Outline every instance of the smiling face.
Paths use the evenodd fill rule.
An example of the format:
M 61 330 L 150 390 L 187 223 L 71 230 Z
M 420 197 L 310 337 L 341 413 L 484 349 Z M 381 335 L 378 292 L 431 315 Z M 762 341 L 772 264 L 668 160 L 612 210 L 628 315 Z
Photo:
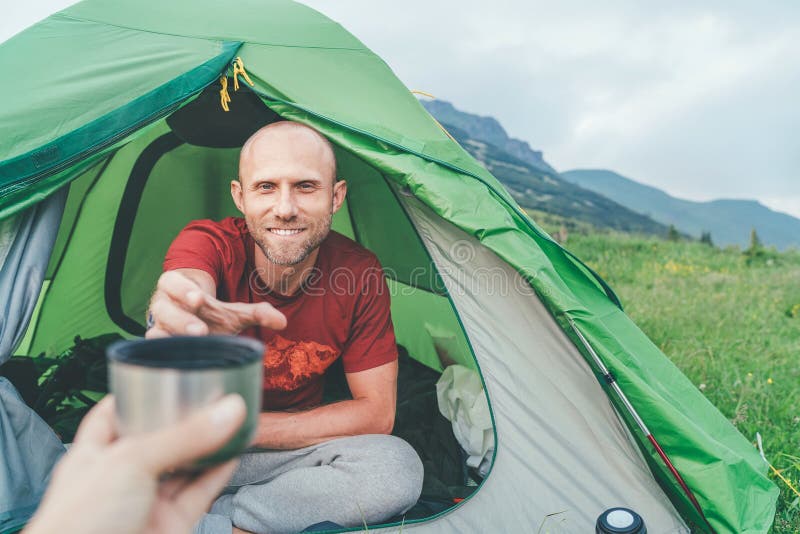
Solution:
M 300 264 L 311 257 L 330 231 L 332 216 L 341 206 L 346 193 L 346 185 L 344 181 L 335 182 L 335 159 L 329 143 L 316 131 L 300 124 L 285 121 L 272 124 L 257 131 L 242 147 L 239 168 L 239 180 L 231 181 L 231 192 L 234 202 L 243 215 L 253 238 L 268 261 L 278 266 L 290 266 Z

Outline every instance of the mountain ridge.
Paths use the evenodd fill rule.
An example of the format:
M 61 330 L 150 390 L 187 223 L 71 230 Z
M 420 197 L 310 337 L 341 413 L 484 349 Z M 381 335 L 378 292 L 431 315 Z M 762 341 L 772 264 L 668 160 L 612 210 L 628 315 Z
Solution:
M 445 123 L 462 131 L 468 136 L 473 139 L 489 143 L 537 169 L 550 173 L 558 172 L 544 160 L 542 152 L 532 149 L 527 141 L 510 137 L 496 118 L 489 116 L 482 116 L 462 111 L 455 108 L 452 103 L 440 100 L 421 100 L 422 106 L 441 123 Z
M 601 228 L 666 236 L 671 224 L 682 234 L 698 238 L 705 232 L 710 232 L 714 242 L 720 245 L 748 246 L 751 228 L 755 228 L 762 242 L 782 249 L 800 245 L 800 220 L 790 215 L 774 211 L 753 199 L 735 199 L 723 198 L 706 201 L 691 201 L 672 196 L 659 188 L 641 183 L 607 169 L 577 169 L 560 173 L 546 161 L 542 151 L 532 149 L 528 142 L 510 137 L 498 120 L 489 116 L 482 116 L 459 110 L 450 102 L 439 100 L 421 100 L 422 105 L 465 149 L 500 181 L 523 208 L 573 219 Z
M 635 211 L 647 215 L 663 224 L 673 224 L 676 228 L 698 238 L 702 232 L 710 232 L 715 244 L 747 246 L 751 229 L 755 229 L 762 242 L 780 249 L 800 246 L 800 220 L 788 214 L 775 211 L 753 199 L 737 199 L 723 198 L 706 201 L 692 201 L 673 196 L 660 189 L 637 181 L 608 169 L 576 169 L 560 173 L 564 179 L 609 198 Z
M 565 181 L 554 171 L 545 171 L 519 159 L 490 143 L 473 138 L 465 131 L 454 125 L 441 121 L 442 125 L 461 145 L 469 153 L 485 167 L 499 180 L 521 207 L 530 210 L 538 210 L 588 223 L 599 228 L 605 228 L 628 232 L 637 232 L 654 235 L 667 235 L 668 228 L 646 216 L 633 211 L 603 196 Z

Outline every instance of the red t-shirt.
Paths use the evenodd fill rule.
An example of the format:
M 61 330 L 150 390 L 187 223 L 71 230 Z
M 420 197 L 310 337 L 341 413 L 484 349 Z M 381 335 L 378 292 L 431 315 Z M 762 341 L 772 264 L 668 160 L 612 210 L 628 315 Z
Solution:
M 314 271 L 298 294 L 286 297 L 269 291 L 256 272 L 254 260 L 255 244 L 243 218 L 227 218 L 218 222 L 202 220 L 192 222 L 181 231 L 169 248 L 163 266 L 165 271 L 181 268 L 200 269 L 210 274 L 216 282 L 218 299 L 229 302 L 269 302 L 287 317 L 287 328 L 280 332 L 256 326 L 240 334 L 262 340 L 267 347 L 264 356 L 264 410 L 280 410 L 302 408 L 321 404 L 325 371 L 340 356 L 346 373 L 374 368 L 397 359 L 397 349 L 390 314 L 390 297 L 381 266 L 374 254 L 342 235 L 332 231 L 320 246 Z

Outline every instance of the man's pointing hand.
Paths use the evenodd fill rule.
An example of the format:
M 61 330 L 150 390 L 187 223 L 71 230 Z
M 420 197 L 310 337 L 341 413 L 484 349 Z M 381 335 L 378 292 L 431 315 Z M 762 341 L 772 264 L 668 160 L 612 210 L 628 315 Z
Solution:
M 286 319 L 284 315 L 268 303 L 229 303 L 221 301 L 212 296 L 216 291 L 215 285 L 211 276 L 203 271 L 192 269 L 179 269 L 163 273 L 159 278 L 156 291 L 151 300 L 146 337 L 153 338 L 177 335 L 234 335 L 252 326 L 260 326 L 276 330 L 280 330 L 286 327 Z

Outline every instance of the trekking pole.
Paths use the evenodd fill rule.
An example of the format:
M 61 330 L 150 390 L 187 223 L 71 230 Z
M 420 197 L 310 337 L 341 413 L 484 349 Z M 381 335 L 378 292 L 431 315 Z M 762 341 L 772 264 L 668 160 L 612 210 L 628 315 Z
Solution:
M 580 340 L 586 350 L 590 355 L 602 374 L 605 381 L 622 402 L 626 410 L 636 423 L 640 430 L 652 445 L 681 488 L 709 529 L 711 533 L 716 534 L 716 532 L 710 524 L 696 498 L 659 443 L 651 432 L 618 384 L 616 378 L 603 362 L 580 331 L 571 317 L 566 316 L 571 327 Z

